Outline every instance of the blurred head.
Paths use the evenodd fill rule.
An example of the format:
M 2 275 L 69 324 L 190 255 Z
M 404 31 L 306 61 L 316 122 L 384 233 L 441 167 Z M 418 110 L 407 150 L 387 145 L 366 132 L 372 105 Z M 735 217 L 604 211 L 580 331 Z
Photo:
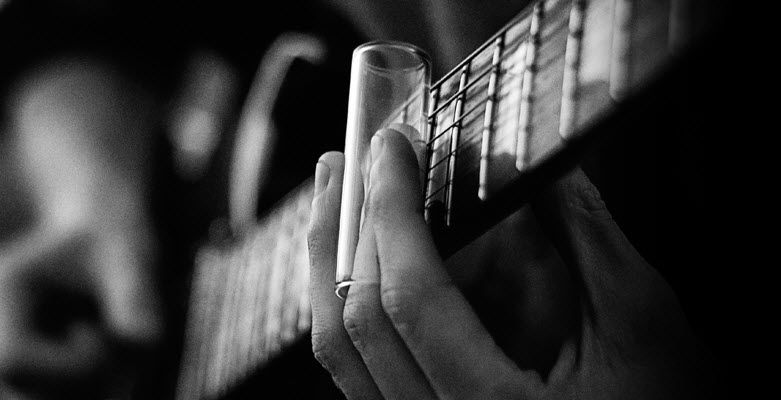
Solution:
M 7 97 L 0 149 L 0 397 L 63 398 L 106 397 L 131 386 L 133 372 L 160 336 L 162 327 L 151 270 L 156 251 L 148 204 L 152 101 L 150 95 L 108 65 L 87 57 L 58 60 L 25 75 Z

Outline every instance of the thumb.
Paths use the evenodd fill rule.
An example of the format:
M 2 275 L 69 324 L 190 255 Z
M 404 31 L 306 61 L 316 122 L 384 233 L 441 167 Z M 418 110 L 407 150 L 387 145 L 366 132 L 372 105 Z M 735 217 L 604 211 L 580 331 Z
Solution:
M 541 191 L 532 202 L 532 206 L 543 230 L 551 240 L 560 255 L 576 277 L 582 282 L 586 297 L 594 308 L 615 309 L 617 304 L 637 304 L 638 300 L 647 301 L 659 298 L 658 288 L 668 291 L 668 287 L 661 277 L 644 259 L 630 242 L 613 219 L 598 191 L 582 171 L 578 168 Z

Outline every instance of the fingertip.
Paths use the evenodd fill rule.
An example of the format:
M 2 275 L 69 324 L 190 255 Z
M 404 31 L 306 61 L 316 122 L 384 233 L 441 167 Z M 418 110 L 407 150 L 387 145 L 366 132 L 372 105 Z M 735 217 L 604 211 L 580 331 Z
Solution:
M 374 136 L 372 142 L 372 156 L 373 168 L 378 168 L 383 173 L 394 171 L 402 168 L 416 171 L 411 176 L 417 177 L 418 163 L 418 158 L 412 143 L 404 133 L 398 130 L 390 128 L 386 128 L 378 131 Z M 375 175 L 374 170 L 371 175 Z
M 394 123 L 389 125 L 387 129 L 401 133 L 408 141 L 413 142 L 420 140 L 423 140 L 421 133 L 417 129 L 412 126 L 407 124 L 398 123 Z
M 321 168 L 320 173 L 321 174 L 320 179 L 325 178 L 322 186 L 319 190 L 324 190 L 336 186 L 341 189 L 345 161 L 343 153 L 336 151 L 332 151 L 323 154 L 319 159 L 317 165 Z M 318 171 L 316 166 L 315 177 L 316 187 L 318 182 Z
M 327 186 L 330 176 L 330 167 L 325 162 L 319 161 L 316 163 L 315 174 L 314 195 L 316 196 L 323 192 Z
M 373 158 L 373 163 L 369 175 L 369 187 L 367 199 L 367 209 L 369 213 L 385 213 L 392 209 L 399 211 L 413 211 L 422 213 L 421 184 L 417 158 L 413 151 L 410 142 L 400 133 L 390 129 L 379 131 L 375 136 L 380 139 L 374 140 L 376 152 L 381 142 L 382 148 L 379 155 Z
M 324 153 L 319 159 L 317 163 L 324 163 L 332 169 L 339 169 L 338 167 L 343 165 L 344 161 L 344 157 L 343 153 L 336 151 L 332 151 Z

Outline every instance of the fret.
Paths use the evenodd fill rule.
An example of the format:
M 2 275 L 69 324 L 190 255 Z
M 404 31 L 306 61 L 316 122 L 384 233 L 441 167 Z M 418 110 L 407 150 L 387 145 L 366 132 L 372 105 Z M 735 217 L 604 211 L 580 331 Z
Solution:
M 229 279 L 219 279 L 219 287 L 216 289 L 219 290 L 219 318 L 217 323 L 216 330 L 218 333 L 211 350 L 213 357 L 220 363 L 228 361 L 227 356 L 224 350 L 227 345 L 227 337 L 226 322 L 230 317 L 230 308 L 227 303 L 230 286 L 233 282 Z M 223 377 L 225 374 L 225 370 L 219 370 L 217 373 L 207 374 L 207 384 L 212 388 L 218 388 L 223 386 Z M 230 254 L 223 254 L 218 265 L 219 271 L 219 276 L 229 278 L 230 268 Z
M 467 64 L 462 67 L 459 88 L 459 96 L 455 104 L 455 109 L 453 118 L 455 125 L 450 130 L 450 152 L 448 156 L 447 181 L 447 188 L 445 192 L 445 207 L 446 217 L 445 222 L 448 227 L 452 226 L 453 220 L 454 186 L 456 169 L 457 153 L 459 146 L 459 140 L 461 128 L 463 108 L 466 89 L 469 77 L 469 73 L 471 64 Z
M 296 223 L 298 211 L 298 207 L 292 209 L 293 213 L 289 218 L 292 222 L 289 229 L 289 242 L 286 249 L 286 260 L 284 266 L 286 267 L 283 274 L 283 281 L 281 297 L 280 323 L 279 338 L 280 345 L 287 343 L 293 338 L 295 325 L 297 325 L 297 309 L 291 305 L 297 304 L 297 299 L 292 297 L 291 289 L 295 282 L 295 264 L 293 261 L 296 255 L 295 251 L 297 246 L 297 241 L 300 237 L 300 229 Z
M 207 391 L 206 383 L 209 372 L 204 361 L 214 356 L 209 352 L 213 337 L 208 334 L 216 331 L 217 327 L 212 325 L 214 318 L 209 318 L 218 314 L 219 310 L 215 307 L 219 302 L 216 297 L 221 293 L 218 289 L 219 284 L 222 280 L 217 279 L 219 270 L 216 265 L 222 260 L 215 250 L 209 249 L 198 254 L 195 261 L 196 267 L 193 277 L 193 294 L 189 302 L 188 319 L 186 326 L 183 356 L 183 365 L 190 366 L 181 373 L 180 383 L 177 389 L 177 398 L 197 398 L 196 393 L 203 393 Z
M 541 22 L 544 12 L 544 2 L 540 2 L 535 5 L 532 15 L 528 41 L 525 51 L 524 74 L 521 82 L 522 86 L 520 109 L 519 113 L 518 134 L 516 149 L 516 167 L 519 171 L 523 171 L 529 163 L 530 153 L 528 150 L 531 126 L 531 108 L 534 79 L 537 67 L 536 65 L 538 50 L 540 42 Z
M 438 86 L 431 89 L 431 99 L 429 103 L 429 116 L 434 116 L 434 118 L 428 117 L 428 126 L 426 142 L 426 160 L 425 165 L 426 171 L 424 188 L 425 186 L 424 217 L 427 223 L 431 223 L 431 207 L 430 194 L 435 190 L 434 175 L 435 171 L 433 167 L 429 169 L 429 166 L 436 162 L 435 157 L 436 153 L 433 148 L 436 136 L 437 120 L 434 110 L 438 107 L 439 94 L 440 90 Z
M 245 371 L 250 362 L 247 356 L 250 346 L 249 339 L 251 336 L 251 325 L 246 324 L 246 318 L 241 318 L 242 313 L 233 312 L 234 316 L 231 320 L 230 328 L 232 331 L 232 336 L 229 341 L 233 343 L 232 351 L 228 353 L 230 358 L 235 360 L 226 379 Z M 235 260 L 232 264 L 238 271 L 237 276 L 239 284 L 238 289 L 233 292 L 233 299 L 232 303 L 235 310 L 249 310 L 248 298 L 251 296 L 251 287 L 245 284 L 249 275 L 253 269 L 253 264 L 249 262 L 248 249 L 246 246 L 242 246 L 236 256 Z
M 480 160 L 479 185 L 478 196 L 481 200 L 486 200 L 487 196 L 488 177 L 491 137 L 494 121 L 494 105 L 496 101 L 497 83 L 501 70 L 500 65 L 504 42 L 504 35 L 500 35 L 495 42 L 492 60 L 491 74 L 488 86 L 484 121 L 482 133 Z
M 476 100 L 474 105 L 470 104 L 470 108 L 465 111 L 462 111 L 459 116 L 452 121 L 449 125 L 440 131 L 434 139 L 437 139 L 443 136 L 458 126 L 463 124 L 464 120 L 480 109 L 480 107 L 486 107 L 490 98 L 491 97 L 487 96 L 479 100 Z M 464 102 L 470 101 L 470 99 L 464 99 Z M 436 166 L 438 164 L 433 164 L 432 167 Z
M 525 64 L 533 7 L 529 7 L 523 15 L 506 31 L 499 68 L 500 72 L 497 81 L 495 98 L 493 104 L 493 118 L 489 143 L 489 154 L 486 164 L 480 156 L 480 161 L 483 165 L 487 165 L 487 171 L 482 180 L 482 194 L 480 188 L 480 168 L 473 173 L 477 176 L 472 177 L 470 171 L 461 171 L 462 179 L 468 181 L 474 179 L 478 182 L 477 187 L 478 195 L 475 202 L 466 206 L 472 208 L 489 200 L 494 193 L 495 189 L 499 189 L 519 175 L 515 166 L 519 117 L 523 76 L 526 70 Z M 464 201 L 473 201 L 469 195 Z M 482 142 L 479 149 L 482 154 Z
M 267 229 L 264 231 L 256 233 L 254 240 L 249 241 L 251 248 L 249 255 L 251 260 L 256 260 L 255 270 L 258 270 L 258 282 L 256 286 L 256 292 L 251 301 L 253 318 L 251 340 L 255 345 L 249 356 L 253 361 L 262 360 L 268 357 L 267 352 L 264 328 L 268 317 L 267 313 L 261 313 L 255 314 L 256 310 L 263 310 L 265 309 L 269 291 L 272 268 L 269 255 L 274 253 L 275 249 L 278 245 L 277 232 L 279 232 L 281 221 L 275 216 L 266 219 Z
M 492 72 L 492 68 L 487 68 L 477 74 L 473 74 L 472 79 L 463 87 L 459 87 L 459 90 L 452 95 L 436 109 L 429 116 L 430 119 L 435 117 L 435 115 L 439 113 L 453 103 L 453 102 L 458 100 L 459 98 L 463 100 L 466 93 L 469 89 L 471 89 L 485 77 Z
M 450 140 L 447 134 L 451 133 L 450 129 L 442 129 L 452 124 L 455 107 L 455 101 L 443 109 L 439 104 L 429 121 L 434 124 L 435 129 L 430 132 L 431 139 L 427 150 L 430 155 L 427 166 L 429 179 L 426 192 L 430 194 L 423 208 L 429 212 L 431 222 L 436 226 L 444 225 L 445 221 L 444 207 L 445 203 L 445 190 L 438 190 L 447 186 L 448 174 L 447 168 L 449 157 Z M 448 99 L 451 95 L 459 90 L 460 78 L 446 81 L 442 81 L 434 89 L 439 99 Z
M 629 90 L 630 80 L 630 68 L 632 37 L 633 6 L 634 0 L 615 0 L 614 18 L 613 25 L 613 37 L 611 57 L 610 94 L 615 100 L 620 100 L 624 98 Z
M 250 342 L 251 332 L 251 325 L 245 323 L 246 318 L 241 317 L 246 312 L 252 312 L 252 308 L 244 308 L 249 306 L 249 298 L 252 294 L 252 288 L 245 284 L 249 275 L 251 270 L 255 269 L 256 264 L 250 262 L 248 246 L 244 245 L 239 248 L 230 262 L 233 268 L 237 270 L 236 276 L 238 281 L 239 289 L 232 291 L 231 304 L 234 316 L 230 320 L 229 328 L 232 333 L 228 338 L 231 351 L 227 352 L 229 360 L 232 364 L 230 368 L 226 368 L 227 372 L 223 377 L 223 383 L 227 382 L 244 373 L 249 365 L 251 360 L 247 357 L 249 350 L 252 345 Z M 243 312 L 235 312 L 235 310 L 246 310 Z
M 268 253 L 273 250 L 276 245 L 276 233 L 279 228 L 275 218 L 270 218 L 266 221 L 268 230 L 264 232 L 258 232 L 253 235 L 252 240 L 247 241 L 249 248 L 247 255 L 250 260 L 257 260 L 252 271 L 247 280 L 247 285 L 254 289 L 255 293 L 247 299 L 247 310 L 253 317 L 250 326 L 250 331 L 249 340 L 253 345 L 248 353 L 248 358 L 253 361 L 257 360 L 262 358 L 265 348 L 259 344 L 264 342 L 263 333 L 261 327 L 265 325 L 266 319 L 266 314 L 262 313 L 255 315 L 259 303 L 264 302 L 268 292 L 269 272 L 271 268 L 268 261 Z
M 281 292 L 284 284 L 284 268 L 289 258 L 286 250 L 288 249 L 290 240 L 290 234 L 289 230 L 284 228 L 277 232 L 280 239 L 274 249 L 273 262 L 271 265 L 271 273 L 269 279 L 269 290 L 266 299 L 267 304 L 265 306 L 268 311 L 264 331 L 266 351 L 273 354 L 278 352 L 280 348 L 279 338 L 279 334 L 281 330 L 281 313 L 283 296 Z M 287 209 L 283 214 L 287 214 Z
M 311 205 L 314 195 L 313 191 L 303 191 L 302 201 L 299 208 L 300 212 L 299 217 L 300 235 L 297 239 L 298 247 L 296 253 L 298 257 L 295 264 L 297 273 L 296 274 L 298 284 L 293 292 L 298 294 L 298 309 L 296 325 L 298 332 L 305 332 L 311 328 L 312 319 L 309 292 L 309 265 L 307 235 L 308 227 L 311 216 Z M 312 181 L 309 185 L 314 185 Z
M 579 72 L 584 25 L 586 4 L 586 0 L 575 0 L 570 14 L 569 27 L 569 35 L 567 42 L 565 53 L 565 63 L 562 92 L 562 100 L 560 112 L 560 116 L 559 133 L 562 139 L 568 139 L 575 131 L 575 127 L 578 109 L 577 104 Z
M 308 322 L 301 320 L 301 314 L 308 314 L 309 307 L 307 295 L 301 295 L 306 292 L 308 284 L 308 268 L 304 267 L 308 264 L 306 236 L 311 207 L 311 195 L 299 196 L 295 213 L 291 216 L 294 228 L 292 238 L 292 245 L 290 249 L 291 256 L 288 262 L 288 269 L 286 283 L 286 299 L 285 304 L 289 305 L 286 310 L 282 338 L 283 344 L 290 343 L 296 339 L 296 334 L 302 330 L 308 328 Z M 292 306 L 299 303 L 298 307 Z
M 232 321 L 238 316 L 230 311 L 235 309 L 235 290 L 240 280 L 238 274 L 240 268 L 236 268 L 238 257 L 237 253 L 228 253 L 224 267 L 226 274 L 225 280 L 227 284 L 223 301 L 222 313 L 223 317 L 220 323 L 220 332 L 217 354 L 220 362 L 230 363 L 234 356 L 231 351 L 233 348 L 232 344 L 235 331 L 232 326 Z M 217 376 L 217 383 L 218 387 L 224 387 L 233 373 L 233 365 L 226 365 Z

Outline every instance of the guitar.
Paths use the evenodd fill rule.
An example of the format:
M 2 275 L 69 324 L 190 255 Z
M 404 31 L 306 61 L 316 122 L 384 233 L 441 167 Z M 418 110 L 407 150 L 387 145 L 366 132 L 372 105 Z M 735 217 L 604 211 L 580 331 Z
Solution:
M 662 117 L 656 113 L 698 67 L 713 60 L 701 56 L 713 53 L 700 48 L 716 41 L 720 18 L 717 4 L 690 0 L 544 0 L 533 3 L 431 88 L 428 115 L 429 147 L 425 202 L 426 216 L 442 255 L 446 258 L 518 208 L 537 188 L 578 163 L 586 147 L 623 129 L 629 120 L 635 122 Z M 263 367 L 280 359 L 290 347 L 306 346 L 311 319 L 308 291 L 308 264 L 306 236 L 313 187 L 310 179 L 286 196 L 239 239 L 229 245 L 207 245 L 197 255 L 177 399 L 216 398 L 224 395 Z M 700 10 L 707 9 L 708 18 L 697 21 Z M 397 122 L 404 122 L 404 112 L 399 112 Z

